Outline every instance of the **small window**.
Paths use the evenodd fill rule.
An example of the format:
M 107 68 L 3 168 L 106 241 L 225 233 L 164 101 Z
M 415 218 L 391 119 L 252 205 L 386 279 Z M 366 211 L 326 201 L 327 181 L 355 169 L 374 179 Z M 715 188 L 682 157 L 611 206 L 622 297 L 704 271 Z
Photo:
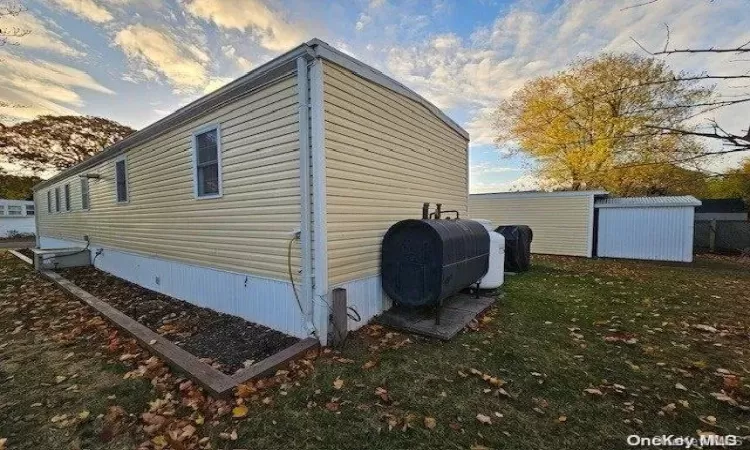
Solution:
M 87 210 L 89 209 L 89 182 L 88 178 L 81 178 L 80 183 L 81 181 L 81 205 L 82 209 Z
M 71 200 L 70 191 L 70 185 L 65 183 L 64 188 L 65 212 L 66 211 L 70 211 L 71 209 L 71 205 L 70 198 Z
M 220 131 L 218 126 L 214 126 L 206 130 L 198 132 L 193 135 L 194 171 L 195 195 L 199 198 L 206 198 L 219 197 L 222 193 L 221 160 L 220 137 Z
M 61 201 L 60 188 L 56 186 L 55 191 L 55 211 L 59 213 L 61 209 Z
M 26 215 L 29 216 L 34 216 L 35 214 L 35 205 L 26 205 L 25 209 L 26 211 Z
M 116 187 L 117 203 L 124 203 L 128 202 L 128 193 L 127 174 L 126 159 L 122 158 L 115 162 L 116 183 Z
M 7 206 L 8 212 L 8 216 L 22 216 L 23 214 L 23 210 L 21 205 L 9 205 Z
M 4 216 L 5 214 L 5 205 L 0 205 L 0 216 Z
M 47 192 L 47 199 L 48 213 L 52 213 L 53 210 L 52 205 L 52 192 L 53 191 L 49 190 Z

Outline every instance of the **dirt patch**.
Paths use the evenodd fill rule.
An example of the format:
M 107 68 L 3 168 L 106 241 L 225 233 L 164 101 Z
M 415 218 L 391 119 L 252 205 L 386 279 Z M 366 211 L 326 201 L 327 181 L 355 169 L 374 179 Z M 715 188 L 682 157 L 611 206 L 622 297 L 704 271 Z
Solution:
M 19 253 L 33 260 L 34 258 L 34 254 L 30 249 L 26 248 L 22 248 L 22 249 L 15 250 Z
M 225 373 L 232 374 L 248 365 L 272 355 L 294 344 L 298 339 L 260 325 L 249 322 L 241 318 L 194 305 L 156 292 L 126 281 L 91 267 L 60 269 L 60 274 L 82 288 L 110 304 L 119 310 L 197 356 L 205 359 L 215 367 Z

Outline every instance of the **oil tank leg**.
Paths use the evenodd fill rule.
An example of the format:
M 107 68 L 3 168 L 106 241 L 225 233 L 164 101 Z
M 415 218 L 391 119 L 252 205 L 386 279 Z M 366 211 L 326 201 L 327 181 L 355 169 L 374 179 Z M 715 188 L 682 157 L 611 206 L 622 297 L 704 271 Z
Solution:
M 477 282 L 475 288 L 475 298 L 478 299 L 480 298 L 480 290 L 479 292 L 480 286 L 480 282 Z
M 441 319 L 442 305 L 443 307 L 443 300 L 440 300 L 437 305 L 436 310 L 436 314 L 435 323 L 436 325 L 440 325 Z

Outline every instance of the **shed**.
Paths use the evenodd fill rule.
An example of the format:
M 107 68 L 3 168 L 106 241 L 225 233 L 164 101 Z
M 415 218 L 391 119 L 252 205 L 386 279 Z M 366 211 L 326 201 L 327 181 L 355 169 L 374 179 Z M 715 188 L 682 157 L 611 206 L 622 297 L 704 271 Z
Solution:
M 323 344 L 327 343 L 332 289 L 345 288 L 349 305 L 362 319 L 348 324 L 355 329 L 391 305 L 380 284 L 380 243 L 387 229 L 398 220 L 420 217 L 423 202 L 438 203 L 465 216 L 468 206 L 468 134 L 439 109 L 403 84 L 314 38 L 126 138 L 85 161 L 34 187 L 39 230 L 37 245 L 42 248 L 89 246 L 95 267 L 167 295 L 241 317 L 298 337 L 317 336 Z
M 469 212 L 471 218 L 490 219 L 495 226 L 506 225 L 529 225 L 533 232 L 533 240 L 531 246 L 532 253 L 591 257 L 594 243 L 593 225 L 594 221 L 594 202 L 596 198 L 606 196 L 606 191 L 561 191 L 557 192 L 512 192 L 477 194 L 470 195 Z
M 658 197 L 605 198 L 595 201 L 596 217 L 597 243 L 594 255 L 604 257 L 667 261 L 692 262 L 693 255 L 694 211 L 702 203 L 693 196 L 666 196 Z
M 35 222 L 35 210 L 33 201 L 0 199 L 0 238 L 9 238 L 21 235 L 32 235 L 36 233 Z

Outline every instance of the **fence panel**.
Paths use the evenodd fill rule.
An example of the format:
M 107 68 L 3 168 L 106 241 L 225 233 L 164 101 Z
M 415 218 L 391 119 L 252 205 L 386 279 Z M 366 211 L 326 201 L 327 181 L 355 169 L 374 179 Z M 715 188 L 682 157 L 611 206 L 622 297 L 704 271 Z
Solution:
M 698 251 L 737 252 L 750 252 L 750 222 L 746 221 L 696 221 L 694 229 L 694 249 Z

